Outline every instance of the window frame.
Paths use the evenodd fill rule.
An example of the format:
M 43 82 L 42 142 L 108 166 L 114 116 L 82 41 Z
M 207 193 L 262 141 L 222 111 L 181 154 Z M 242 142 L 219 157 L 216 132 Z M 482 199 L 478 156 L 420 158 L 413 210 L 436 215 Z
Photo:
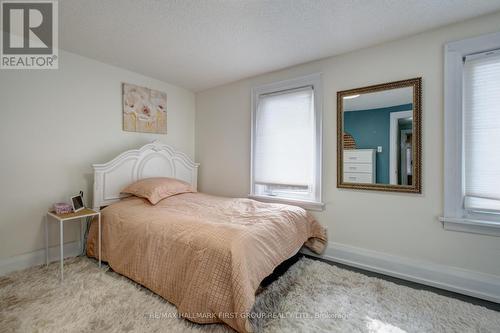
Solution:
M 449 230 L 500 236 L 500 214 L 488 214 L 469 212 L 464 208 L 463 157 L 463 81 L 464 57 L 472 55 L 500 49 L 500 32 L 452 42 L 445 44 L 444 61 L 444 189 L 444 216 L 440 217 L 444 229 Z
M 321 73 L 316 73 L 287 80 L 270 83 L 252 88 L 251 93 L 251 125 L 250 180 L 250 191 L 249 198 L 269 202 L 275 202 L 296 205 L 308 210 L 314 210 L 321 211 L 325 208 L 322 199 L 322 106 L 323 102 Z M 297 89 L 306 86 L 313 86 L 315 123 L 315 154 L 316 158 L 315 169 L 315 177 L 314 188 L 316 200 L 312 201 L 281 197 L 261 195 L 255 193 L 254 172 L 254 154 L 255 144 L 256 114 L 260 95 L 275 93 L 287 90 Z

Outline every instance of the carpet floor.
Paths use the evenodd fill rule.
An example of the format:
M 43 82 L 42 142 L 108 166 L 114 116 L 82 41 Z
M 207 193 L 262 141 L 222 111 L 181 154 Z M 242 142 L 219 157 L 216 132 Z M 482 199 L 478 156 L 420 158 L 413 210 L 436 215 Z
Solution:
M 283 275 L 264 289 L 258 296 L 252 314 L 252 323 L 257 332 L 500 332 L 500 313 L 486 308 L 423 290 L 418 290 L 306 258 L 302 258 Z M 209 325 L 198 325 L 177 317 L 175 307 L 157 295 L 106 268 L 98 269 L 96 261 L 82 257 L 65 260 L 65 281 L 60 283 L 58 277 L 58 263 L 47 266 L 39 266 L 0 277 L 0 332 L 199 332 L 233 332 L 226 326 L 217 324 Z

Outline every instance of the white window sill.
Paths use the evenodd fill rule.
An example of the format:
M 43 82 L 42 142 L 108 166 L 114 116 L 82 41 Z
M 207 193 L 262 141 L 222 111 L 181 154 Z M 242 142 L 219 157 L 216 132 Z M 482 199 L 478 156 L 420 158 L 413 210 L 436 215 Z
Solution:
M 318 211 L 324 211 L 324 203 L 307 201 L 294 199 L 289 199 L 272 196 L 256 195 L 250 194 L 247 198 L 253 199 L 259 201 L 274 203 L 279 203 L 297 206 L 303 208 L 307 210 Z
M 440 217 L 439 219 L 443 224 L 443 229 L 448 230 L 466 232 L 480 234 L 495 236 L 500 236 L 500 222 L 486 220 L 467 218 Z

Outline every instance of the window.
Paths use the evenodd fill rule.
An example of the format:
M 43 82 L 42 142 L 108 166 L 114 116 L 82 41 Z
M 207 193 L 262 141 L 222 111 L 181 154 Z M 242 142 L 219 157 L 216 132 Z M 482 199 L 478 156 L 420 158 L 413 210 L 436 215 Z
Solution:
M 310 209 L 321 209 L 323 205 L 321 201 L 321 121 L 320 76 L 318 74 L 296 79 L 272 84 L 253 89 L 252 100 L 253 107 L 252 132 L 252 140 L 251 197 L 268 201 L 291 203 Z
M 500 51 L 495 51 L 465 57 L 464 66 L 464 104 L 463 113 L 464 119 L 463 123 L 464 133 L 464 205 L 466 210 L 473 212 L 495 212 L 500 213 Z
M 445 59 L 445 201 L 444 217 L 440 219 L 446 229 L 494 235 L 500 236 L 500 33 L 497 33 L 451 43 L 446 46 Z

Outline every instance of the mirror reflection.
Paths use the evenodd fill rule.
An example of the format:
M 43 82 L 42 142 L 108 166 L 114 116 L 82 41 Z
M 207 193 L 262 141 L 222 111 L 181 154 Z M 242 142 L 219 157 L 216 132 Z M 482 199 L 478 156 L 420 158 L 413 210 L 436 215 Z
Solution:
M 343 116 L 343 176 L 343 183 L 376 184 L 404 185 L 409 186 L 414 182 L 413 176 L 414 125 L 413 116 L 414 86 L 366 93 L 347 94 L 342 96 Z

